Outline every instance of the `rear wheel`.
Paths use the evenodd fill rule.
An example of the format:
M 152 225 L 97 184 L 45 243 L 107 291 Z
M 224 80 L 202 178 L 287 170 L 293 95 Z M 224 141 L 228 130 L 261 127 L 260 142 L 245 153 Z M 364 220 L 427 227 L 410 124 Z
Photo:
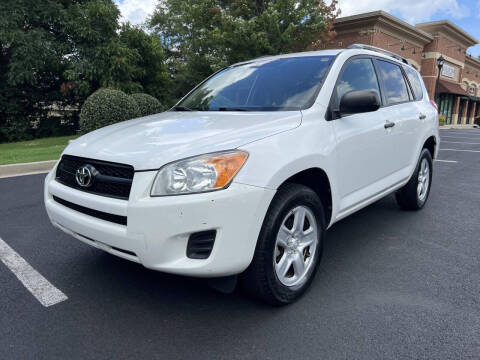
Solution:
M 423 149 L 415 171 L 408 183 L 406 185 L 396 192 L 396 200 L 400 208 L 407 210 L 418 210 L 423 208 L 428 198 L 430 191 L 432 179 L 432 158 L 429 149 Z
M 324 211 L 321 202 L 316 193 L 306 186 L 295 184 L 288 184 L 279 189 L 267 213 L 257 244 L 256 250 L 251 265 L 241 277 L 242 287 L 250 294 L 270 304 L 279 305 L 291 303 L 304 293 L 313 279 L 320 261 L 325 231 Z

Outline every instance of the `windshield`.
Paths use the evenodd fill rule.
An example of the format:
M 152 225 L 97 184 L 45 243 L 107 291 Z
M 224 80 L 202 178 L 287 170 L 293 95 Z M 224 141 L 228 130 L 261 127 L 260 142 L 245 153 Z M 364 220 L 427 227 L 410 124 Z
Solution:
M 218 111 L 263 111 L 298 110 L 310 107 L 313 103 L 329 67 L 333 60 L 334 56 L 310 56 L 308 57 L 297 57 L 268 60 L 262 60 L 231 67 L 221 71 L 213 76 L 198 87 L 173 109 L 179 110 Z

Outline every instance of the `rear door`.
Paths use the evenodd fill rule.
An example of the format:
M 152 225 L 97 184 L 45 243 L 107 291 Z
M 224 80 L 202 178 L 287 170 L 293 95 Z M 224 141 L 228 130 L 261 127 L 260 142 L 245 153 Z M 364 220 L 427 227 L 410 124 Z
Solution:
M 419 154 L 417 150 L 424 144 L 419 143 L 423 141 L 422 135 L 428 127 L 429 121 L 435 113 L 431 105 L 428 100 L 428 96 L 424 94 L 424 88 L 423 81 L 420 74 L 415 70 L 408 66 L 404 66 L 406 77 L 412 91 L 412 118 L 415 120 L 411 123 L 414 128 L 407 135 L 413 132 L 415 136 L 412 138 L 408 137 L 406 140 L 408 146 L 414 146 L 409 153 L 409 157 L 407 160 L 407 165 L 410 164 L 410 167 L 416 166 Z
M 356 205 L 382 191 L 389 185 L 386 179 L 392 171 L 391 159 L 393 149 L 389 133 L 385 127 L 386 122 L 390 117 L 389 112 L 382 107 L 376 111 L 349 115 L 333 120 L 336 139 L 337 171 L 338 187 L 340 195 L 340 212 L 346 213 Z M 371 57 L 353 57 L 346 62 L 338 78 L 332 97 L 331 108 L 336 109 L 342 96 L 349 91 L 368 90 L 374 90 L 381 96 L 379 84 L 374 65 Z
M 401 181 L 409 176 L 411 161 L 418 146 L 417 144 L 420 132 L 419 124 L 422 111 L 421 102 L 417 102 L 408 81 L 405 76 L 402 66 L 395 62 L 377 58 L 375 63 L 383 91 L 385 108 L 388 112 L 388 121 L 394 125 L 389 130 L 393 148 L 393 155 L 391 159 L 393 173 L 392 174 L 392 180 L 397 181 Z

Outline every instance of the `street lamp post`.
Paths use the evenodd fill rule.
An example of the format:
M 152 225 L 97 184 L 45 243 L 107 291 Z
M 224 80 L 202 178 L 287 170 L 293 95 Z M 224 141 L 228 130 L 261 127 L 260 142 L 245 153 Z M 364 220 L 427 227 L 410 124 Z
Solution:
M 441 54 L 440 56 L 437 60 L 438 73 L 436 82 L 435 91 L 435 100 L 438 106 L 439 101 L 439 97 L 438 90 L 439 82 L 441 71 L 443 67 L 445 60 Z

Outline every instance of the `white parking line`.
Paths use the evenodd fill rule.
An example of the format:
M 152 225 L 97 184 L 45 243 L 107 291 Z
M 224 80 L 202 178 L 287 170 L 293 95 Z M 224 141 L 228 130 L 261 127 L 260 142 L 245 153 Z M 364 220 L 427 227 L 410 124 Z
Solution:
M 453 163 L 457 163 L 457 161 L 451 160 L 435 159 L 434 161 L 438 162 Z
M 469 152 L 480 153 L 480 150 L 472 150 L 456 149 L 439 149 L 439 151 L 452 151 L 465 152 Z
M 0 259 L 14 274 L 20 281 L 44 307 L 48 307 L 69 299 L 65 294 L 56 288 L 46 279 L 40 274 L 17 253 L 11 248 L 0 238 Z
M 451 141 L 443 140 L 442 143 L 452 143 L 467 144 L 476 145 L 480 145 L 480 142 L 467 142 Z

